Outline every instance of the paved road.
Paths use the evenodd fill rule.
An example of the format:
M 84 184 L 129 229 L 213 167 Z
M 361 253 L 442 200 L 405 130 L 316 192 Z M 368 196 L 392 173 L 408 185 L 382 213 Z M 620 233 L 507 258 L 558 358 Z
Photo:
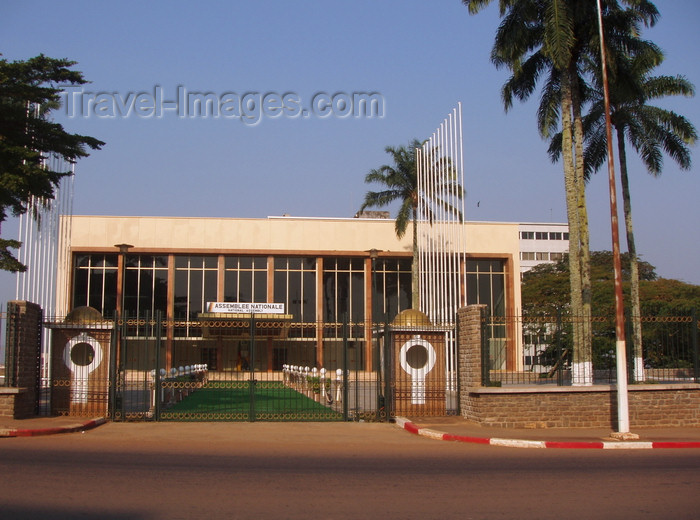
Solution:
M 83 433 L 41 437 L 0 439 L 0 518 L 53 519 L 129 519 L 366 518 L 451 518 L 576 519 L 580 518 L 695 519 L 700 515 L 700 450 L 603 451 L 599 450 L 527 450 L 435 441 L 407 433 L 389 424 L 349 423 L 222 423 L 115 423 Z

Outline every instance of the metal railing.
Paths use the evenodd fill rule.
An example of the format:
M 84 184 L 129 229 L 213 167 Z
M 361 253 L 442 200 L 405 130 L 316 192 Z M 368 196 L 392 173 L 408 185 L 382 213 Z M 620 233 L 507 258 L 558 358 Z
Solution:
M 62 415 L 104 414 L 115 420 L 361 420 L 365 421 L 386 420 L 391 411 L 384 408 L 384 389 L 379 363 L 385 359 L 377 350 L 382 347 L 376 336 L 369 344 L 366 323 L 277 323 L 253 317 L 222 323 L 164 319 L 158 316 L 126 317 L 119 319 L 103 319 L 99 338 L 92 322 L 65 322 L 64 317 L 48 318 L 44 324 L 54 330 L 52 365 L 63 370 L 52 374 L 47 390 L 53 397 L 50 413 Z M 92 347 L 85 362 L 87 375 L 79 374 L 82 386 L 77 387 L 75 362 L 65 362 L 65 349 L 78 352 L 86 342 Z M 101 362 L 104 369 L 96 370 L 95 351 L 104 350 Z M 242 404 L 240 400 L 248 400 L 252 405 Z
M 581 383 L 577 380 L 573 364 L 575 336 L 589 335 L 590 339 L 590 376 L 587 384 L 616 384 L 616 345 L 614 316 L 594 316 L 588 319 L 560 314 L 557 316 L 539 316 L 485 317 L 482 323 L 482 378 L 484 386 L 553 384 L 563 386 Z M 627 357 L 627 370 L 629 383 L 700 383 L 700 372 L 697 313 L 684 316 L 645 315 L 635 318 L 627 316 L 625 325 Z M 635 345 L 632 332 L 635 319 L 641 325 L 642 345 Z M 507 330 L 513 331 L 509 336 Z

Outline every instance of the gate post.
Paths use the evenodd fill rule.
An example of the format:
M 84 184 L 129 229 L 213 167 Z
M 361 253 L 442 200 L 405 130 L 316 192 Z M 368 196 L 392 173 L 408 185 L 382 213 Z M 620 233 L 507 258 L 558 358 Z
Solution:
M 111 420 L 114 421 L 116 416 L 117 388 L 118 369 L 117 364 L 117 343 L 119 335 L 117 334 L 118 321 L 115 314 L 112 331 L 110 339 L 109 374 L 108 414 Z
M 395 381 L 393 399 L 394 410 L 397 415 L 427 415 L 440 416 L 446 414 L 446 386 L 447 382 L 446 365 L 446 328 L 432 325 L 427 316 L 420 311 L 409 309 L 398 314 L 390 326 L 393 357 L 392 365 Z
M 343 339 L 343 372 L 342 387 L 343 417 L 344 421 L 349 421 L 348 393 L 348 367 L 349 363 L 348 356 L 348 338 L 349 334 L 348 319 L 347 313 L 343 313 L 342 333 Z
M 156 342 L 155 364 L 154 383 L 155 400 L 154 404 L 153 417 L 155 421 L 159 421 L 160 419 L 162 383 L 161 374 L 161 358 L 162 336 L 163 327 L 162 326 L 162 311 L 158 310 L 155 314 L 156 326 L 155 324 Z
M 27 418 L 37 414 L 39 410 L 40 389 L 41 381 L 40 373 L 41 361 L 41 336 L 43 316 L 41 307 L 28 301 L 12 301 L 7 303 L 8 313 L 6 337 L 5 386 L 0 393 L 0 400 L 4 403 L 8 403 L 2 414 L 16 418 Z
M 255 387 L 256 383 L 255 376 L 255 364 L 256 360 L 255 353 L 255 315 L 252 311 L 250 314 L 250 327 L 249 331 L 250 339 L 250 348 L 249 357 L 250 361 L 249 365 L 249 393 L 250 397 L 249 404 L 249 422 L 255 422 Z
M 458 309 L 458 359 L 459 397 L 460 415 L 468 420 L 476 416 L 476 404 L 470 394 L 470 388 L 481 387 L 483 383 L 483 361 L 482 357 L 484 338 L 482 317 L 485 313 L 486 305 L 472 305 Z
M 385 376 L 384 386 L 385 384 L 384 393 L 386 413 L 386 418 L 389 419 L 395 415 L 394 397 L 392 391 L 392 382 L 395 381 L 391 364 L 392 355 L 391 357 L 390 326 L 387 324 L 384 331 L 383 346 L 383 368 Z

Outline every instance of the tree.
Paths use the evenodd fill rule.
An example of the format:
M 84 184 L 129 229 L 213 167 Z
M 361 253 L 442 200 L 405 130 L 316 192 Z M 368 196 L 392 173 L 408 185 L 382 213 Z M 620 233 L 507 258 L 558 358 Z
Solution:
M 559 310 L 568 311 L 566 303 L 569 299 L 570 286 L 566 283 L 569 272 L 569 266 L 568 255 L 562 260 L 556 263 L 544 263 L 536 266 L 524 273 L 521 288 L 521 295 L 524 314 L 528 316 L 554 316 Z M 613 315 L 615 311 L 613 289 L 611 283 L 614 277 L 613 268 L 612 251 L 595 251 L 591 253 L 592 299 L 595 303 L 596 314 L 603 315 Z M 631 256 L 625 252 L 621 257 L 625 296 L 629 299 L 629 293 L 631 270 Z M 638 261 L 640 280 L 647 282 L 652 282 L 658 280 L 654 266 L 645 261 Z
M 630 259 L 631 315 L 638 318 L 632 320 L 635 363 L 637 367 L 636 374 L 641 377 L 642 344 L 640 290 L 640 278 L 638 272 L 637 250 L 634 235 L 628 172 L 626 142 L 630 143 L 640 156 L 649 173 L 656 176 L 661 175 L 664 151 L 683 169 L 689 169 L 691 164 L 689 146 L 698 138 L 694 127 L 686 118 L 669 110 L 653 106 L 649 102 L 663 97 L 676 95 L 693 96 L 694 86 L 682 76 L 651 76 L 653 69 L 662 63 L 663 55 L 657 47 L 645 42 L 631 53 L 628 48 L 618 49 L 611 45 L 612 74 L 610 84 L 610 99 L 611 119 L 616 135 L 620 171 L 627 245 Z M 585 139 L 586 179 L 607 161 L 607 142 L 603 96 L 600 75 L 594 74 L 596 86 L 590 93 L 591 107 L 584 119 Z M 553 160 L 559 160 L 561 139 L 558 135 L 552 139 L 549 152 Z M 597 65 L 593 70 L 600 70 Z
M 392 156 L 393 165 L 384 165 L 376 169 L 372 169 L 365 177 L 365 183 L 375 183 L 385 187 L 383 191 L 368 191 L 365 196 L 365 200 L 360 208 L 360 212 L 370 207 L 385 207 L 395 202 L 399 202 L 399 207 L 395 221 L 395 231 L 398 239 L 404 236 L 409 223 L 413 224 L 412 297 L 412 308 L 419 309 L 418 265 L 418 242 L 417 227 L 418 207 L 421 196 L 430 196 L 433 203 L 461 216 L 461 212 L 449 203 L 439 198 L 440 188 L 449 188 L 450 193 L 457 193 L 460 200 L 462 196 L 462 190 L 456 175 L 445 175 L 446 182 L 451 186 L 438 186 L 429 194 L 419 194 L 416 155 L 416 149 L 422 147 L 422 143 L 415 138 L 406 146 L 397 147 L 387 146 L 384 151 Z M 433 156 L 439 157 L 436 161 L 448 172 L 455 170 L 447 157 L 440 157 L 437 150 L 433 150 Z M 432 214 L 427 216 L 431 224 L 433 219 Z
M 82 73 L 70 69 L 76 62 L 65 59 L 54 59 L 42 55 L 23 61 L 9 61 L 0 58 L 0 224 L 7 219 L 8 213 L 18 216 L 27 212 L 33 201 L 46 201 L 54 198 L 55 189 L 59 186 L 61 179 L 71 174 L 71 170 L 57 171 L 50 168 L 48 158 L 55 156 L 71 164 L 88 155 L 85 148 L 100 149 L 105 143 L 92 137 L 69 133 L 60 125 L 49 120 L 50 111 L 60 105 L 61 85 L 78 85 L 86 83 Z M 16 240 L 0 239 L 0 269 L 21 273 L 26 269 L 9 250 L 21 246 Z
M 570 296 L 571 312 L 582 318 L 582 326 L 574 331 L 574 382 L 587 385 L 592 379 L 591 365 L 592 347 L 589 323 L 591 314 L 591 290 L 588 221 L 585 197 L 583 142 L 584 138 L 582 114 L 587 89 L 584 66 L 599 52 L 599 40 L 595 2 L 583 2 L 572 0 L 499 0 L 501 20 L 490 57 L 497 67 L 506 67 L 513 73 L 501 90 L 506 110 L 512 106 L 513 99 L 526 100 L 535 92 L 538 82 L 545 78 L 538 111 L 538 127 L 543 138 L 549 138 L 561 124 L 564 179 L 570 237 Z M 636 36 L 629 21 L 633 20 L 653 24 L 658 14 L 654 5 L 645 0 L 625 0 L 633 6 L 618 19 L 608 16 L 611 22 L 606 30 L 619 38 L 627 38 L 631 45 Z M 471 13 L 476 14 L 492 0 L 462 0 Z M 617 1 L 610 0 L 605 2 L 613 16 L 621 13 Z
M 540 131 L 544 138 L 553 125 L 558 125 L 561 117 L 563 151 L 564 181 L 570 237 L 570 292 L 571 312 L 585 320 L 590 313 L 588 282 L 588 243 L 585 192 L 582 186 L 583 157 L 578 151 L 582 145 L 578 130 L 581 96 L 579 91 L 578 60 L 580 53 L 575 32 L 574 9 L 570 2 L 561 0 L 531 0 L 509 1 L 501 0 L 499 4 L 502 21 L 497 31 L 491 57 L 497 67 L 507 67 L 513 73 L 501 91 L 506 110 L 510 109 L 514 97 L 524 101 L 534 92 L 540 79 L 548 75 L 542 95 L 542 101 L 549 100 L 549 104 L 540 104 L 546 108 L 547 124 L 540 124 Z M 590 343 L 584 333 L 587 328 L 575 330 L 575 380 L 586 379 L 587 367 L 590 363 Z M 472 14 L 491 2 L 488 0 L 463 0 Z
M 691 317 L 700 307 L 700 286 L 658 277 L 653 266 L 645 261 L 638 261 L 640 284 L 641 315 L 644 321 L 644 345 L 643 366 L 654 368 L 667 367 L 682 367 L 685 361 L 693 360 L 692 327 L 697 327 L 697 321 L 692 321 Z M 558 315 L 566 316 L 569 285 L 567 281 L 569 274 L 568 257 L 555 264 L 540 264 L 524 274 L 521 288 L 524 322 L 530 334 L 546 337 L 551 331 Z M 615 329 L 613 317 L 615 313 L 615 299 L 612 281 L 614 277 L 612 251 L 599 251 L 591 253 L 592 297 L 596 311 L 594 327 L 593 358 L 596 368 L 612 368 L 615 348 Z M 629 305 L 630 300 L 631 254 L 621 254 L 624 298 Z M 549 340 L 542 357 L 548 365 L 553 365 L 561 358 L 554 342 Z M 563 319 L 563 349 L 571 346 L 568 338 L 572 331 L 568 320 Z M 642 380 L 643 371 L 637 381 Z

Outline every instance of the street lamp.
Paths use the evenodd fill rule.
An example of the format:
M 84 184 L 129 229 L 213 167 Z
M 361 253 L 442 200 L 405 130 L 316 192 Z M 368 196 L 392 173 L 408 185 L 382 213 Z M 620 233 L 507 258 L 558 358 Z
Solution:
M 124 312 L 125 272 L 125 266 L 126 254 L 130 248 L 135 247 L 132 245 L 123 243 L 121 244 L 117 244 L 113 247 L 117 247 L 119 251 L 117 289 L 117 307 L 116 312 L 117 318 L 121 318 Z
M 116 343 L 115 345 L 116 353 L 118 381 L 116 385 L 110 385 L 110 400 L 114 407 L 114 411 L 119 411 L 122 417 L 124 416 L 124 403 L 121 392 L 119 394 L 117 388 L 123 388 L 124 383 L 122 379 L 123 372 L 122 355 L 123 326 L 122 318 L 124 311 L 125 271 L 126 254 L 133 246 L 129 244 L 123 243 L 115 245 L 119 252 L 117 278 L 117 304 L 115 320 L 116 332 L 115 337 Z
M 375 318 L 376 300 L 375 302 L 376 290 L 376 279 L 375 281 L 376 262 L 377 258 L 380 251 L 375 248 L 368 250 L 371 261 L 371 321 L 374 325 Z
M 371 324 L 371 344 L 374 345 L 376 354 L 376 364 L 378 376 L 377 379 L 377 386 L 376 390 L 377 394 L 377 417 L 379 418 L 381 411 L 385 405 L 384 397 L 381 392 L 382 380 L 382 375 L 381 358 L 379 348 L 380 348 L 376 332 L 378 328 L 375 323 L 377 302 L 376 273 L 376 261 L 380 251 L 374 248 L 368 251 L 371 261 L 371 314 L 370 318 Z

